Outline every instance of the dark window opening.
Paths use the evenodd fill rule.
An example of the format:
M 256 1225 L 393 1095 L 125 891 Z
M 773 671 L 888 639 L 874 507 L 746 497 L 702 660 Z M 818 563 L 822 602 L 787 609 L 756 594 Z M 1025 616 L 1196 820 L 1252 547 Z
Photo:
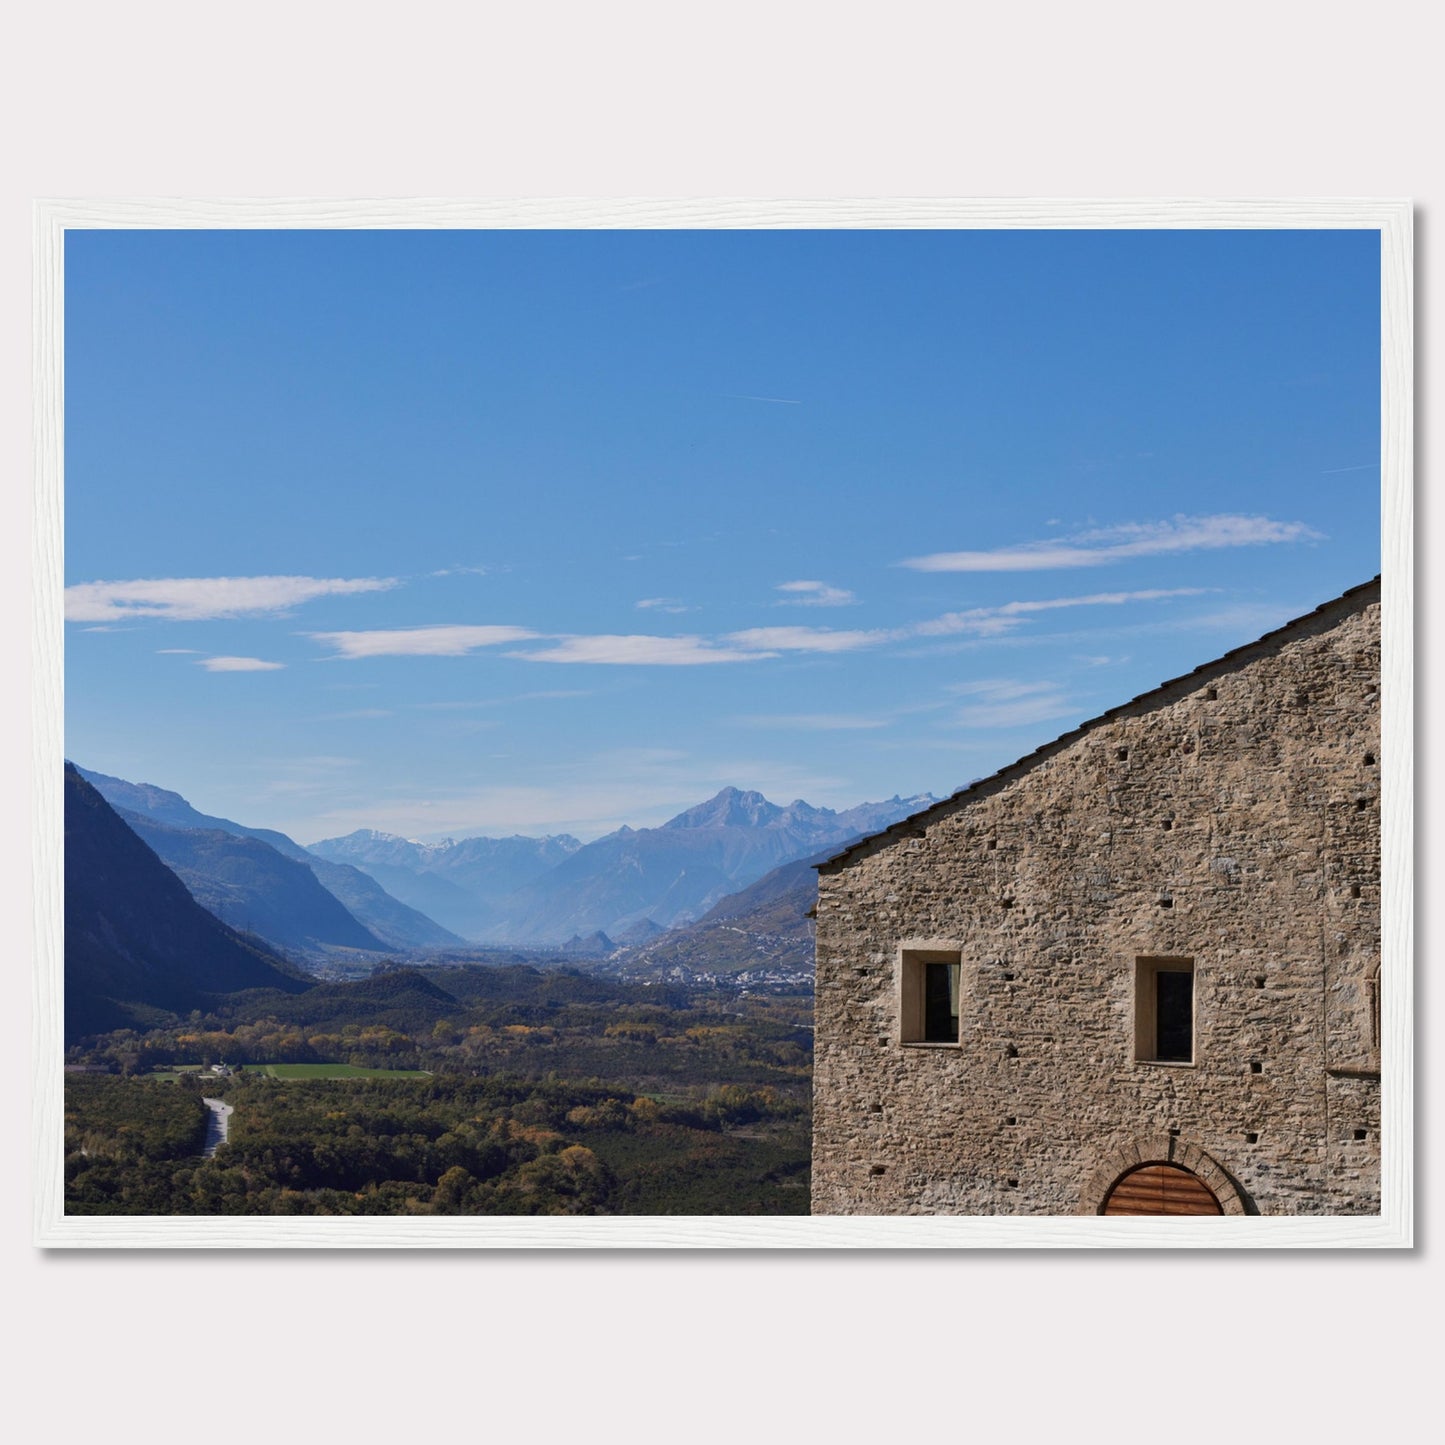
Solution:
M 957 1043 L 959 1035 L 959 983 L 960 967 L 957 963 L 924 963 L 924 1042 Z
M 1193 1023 L 1194 965 L 1191 959 L 1141 958 L 1136 960 L 1135 987 L 1135 1059 L 1142 1062 L 1193 1064 Z
M 1262 1063 L 1258 1061 L 1252 1061 L 1249 1066 L 1249 1069 L 1252 1074 L 1262 1074 Z
M 1364 1141 L 1368 1138 L 1366 1129 L 1357 1129 L 1353 1131 L 1353 1135 L 1355 1142 Z
M 1187 1062 L 1191 1060 L 1193 1028 L 1192 1007 L 1193 978 L 1191 973 L 1166 971 L 1156 973 L 1156 1021 L 1157 1039 L 1156 1060 L 1168 1062 Z
M 1364 756 L 1364 765 L 1371 766 L 1375 765 L 1376 759 L 1374 752 L 1367 752 Z

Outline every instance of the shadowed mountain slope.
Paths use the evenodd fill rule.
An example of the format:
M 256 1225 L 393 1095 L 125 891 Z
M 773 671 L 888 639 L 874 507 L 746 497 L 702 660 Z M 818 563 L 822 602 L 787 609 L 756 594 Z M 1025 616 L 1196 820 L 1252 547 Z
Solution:
M 116 808 L 172 829 L 218 832 L 268 845 L 284 858 L 305 866 L 371 940 L 342 945 L 370 949 L 405 949 L 455 946 L 463 941 L 431 918 L 390 894 L 379 880 L 344 862 L 334 862 L 315 856 L 279 831 L 247 827 L 225 818 L 202 814 L 179 794 L 148 784 L 137 784 L 84 769 L 77 770 Z M 251 916 L 255 929 L 283 945 L 306 946 L 295 941 L 308 934 L 309 924 L 284 923 L 282 933 L 268 933 L 259 920 L 264 905 L 254 901 L 248 904 L 229 892 L 235 880 L 224 873 L 211 873 L 201 891 L 209 888 L 222 916 L 234 922 Z M 333 921 L 331 943 L 341 944 L 345 928 Z M 170 846 L 179 857 L 188 847 L 173 839 Z M 212 862 L 220 860 L 220 849 L 213 843 L 208 850 Z M 203 866 L 198 860 L 184 864 L 196 873 Z M 308 935 L 320 940 L 324 936 L 311 930 Z
M 330 946 L 383 952 L 385 944 L 358 922 L 306 864 L 283 856 L 277 849 L 255 837 L 208 829 L 170 827 L 122 808 L 120 816 L 184 882 L 194 898 L 217 917 L 284 948 L 310 950 Z
M 809 915 L 817 896 L 816 865 L 832 855 L 838 845 L 832 845 L 816 854 L 780 866 L 747 887 L 724 898 L 696 922 L 674 929 L 642 946 L 626 960 L 627 971 L 666 973 L 679 967 L 695 973 L 738 973 L 754 969 L 811 972 L 814 956 L 814 927 Z
M 182 1013 L 212 1005 L 218 996 L 253 989 L 274 989 L 293 994 L 310 989 L 312 983 L 289 965 L 220 922 L 195 901 L 181 881 L 69 763 L 65 774 L 65 1034 L 68 1041 L 94 1032 L 143 1023 L 157 1012 Z

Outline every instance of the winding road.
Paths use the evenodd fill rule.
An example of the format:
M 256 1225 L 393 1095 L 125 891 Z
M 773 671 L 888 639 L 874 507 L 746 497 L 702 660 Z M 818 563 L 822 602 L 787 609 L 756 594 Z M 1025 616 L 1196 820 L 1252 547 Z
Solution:
M 219 1146 L 227 1141 L 229 1132 L 229 1117 L 234 1111 L 232 1106 L 220 1099 L 203 1097 L 203 1102 L 212 1113 L 207 1122 L 207 1135 L 202 1157 L 210 1158 L 214 1156 Z

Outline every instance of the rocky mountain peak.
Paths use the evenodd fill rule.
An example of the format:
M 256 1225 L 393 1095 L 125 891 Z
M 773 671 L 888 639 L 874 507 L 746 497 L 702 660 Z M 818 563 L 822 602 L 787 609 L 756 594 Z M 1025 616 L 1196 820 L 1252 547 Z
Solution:
M 734 827 L 766 827 L 782 816 L 784 810 L 769 802 L 759 791 L 743 791 L 728 785 L 707 801 L 683 812 L 663 825 L 666 829 Z

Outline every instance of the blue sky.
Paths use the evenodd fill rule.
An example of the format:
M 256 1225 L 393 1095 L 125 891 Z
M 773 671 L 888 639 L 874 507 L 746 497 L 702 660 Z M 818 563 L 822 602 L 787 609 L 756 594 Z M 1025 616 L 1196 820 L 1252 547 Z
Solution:
M 84 766 L 181 791 L 198 807 L 310 841 L 367 826 L 418 837 L 570 831 L 580 837 L 659 822 L 728 784 L 837 807 L 896 794 L 947 793 L 1095 714 L 1264 632 L 1379 571 L 1379 258 L 1374 232 L 198 232 L 70 232 L 66 260 L 66 754 Z

